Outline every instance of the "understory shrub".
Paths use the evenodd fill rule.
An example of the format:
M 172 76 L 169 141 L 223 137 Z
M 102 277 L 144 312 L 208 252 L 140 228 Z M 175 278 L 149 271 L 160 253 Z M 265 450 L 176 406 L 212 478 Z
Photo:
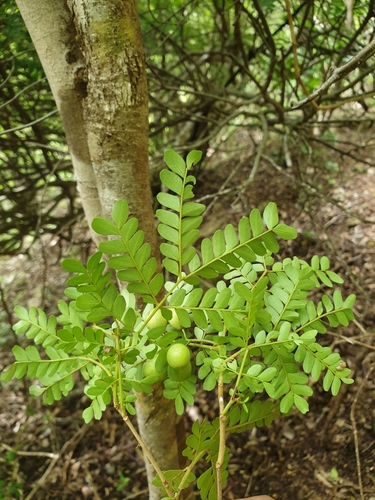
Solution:
M 198 378 L 205 391 L 216 391 L 218 402 L 217 418 L 194 422 L 183 453 L 189 463 L 183 470 L 163 471 L 157 466 L 155 484 L 163 486 L 167 498 L 178 498 L 181 491 L 194 481 L 203 499 L 220 499 L 228 474 L 229 453 L 226 441 L 228 435 L 271 423 L 281 414 L 287 414 L 295 407 L 304 415 L 309 409 L 307 398 L 313 394 L 313 383 L 322 378 L 323 388 L 336 396 L 342 383 L 352 383 L 349 370 L 339 354 L 320 344 L 318 336 L 325 333 L 328 326 L 348 325 L 353 316 L 354 294 L 344 299 L 340 291 L 332 288 L 343 280 L 331 270 L 329 258 L 314 256 L 309 263 L 296 257 L 278 260 L 279 240 L 295 239 L 297 231 L 279 221 L 276 205 L 269 202 L 262 215 L 257 208 L 239 221 L 237 229 L 231 223 L 197 244 L 204 205 L 193 201 L 195 179 L 190 170 L 201 158 L 200 152 L 192 151 L 185 161 L 170 149 L 164 154 L 167 167 L 159 174 L 167 192 L 160 192 L 157 199 L 161 207 L 156 213 L 159 233 L 163 240 L 160 246 L 165 272 L 161 272 L 136 218 L 130 217 L 128 204 L 121 200 L 113 207 L 112 220 L 96 218 L 91 225 L 98 234 L 108 237 L 85 265 L 71 257 L 63 261 L 62 267 L 74 275 L 67 280 L 66 298 L 58 303 L 60 315 L 47 317 L 42 309 L 15 307 L 19 321 L 13 328 L 17 334 L 23 334 L 35 344 L 23 348 L 16 344 L 13 351 L 16 361 L 5 369 L 0 378 L 5 382 L 27 376 L 37 381 L 30 387 L 31 394 L 42 397 L 47 405 L 59 400 L 73 389 L 78 371 L 86 382 L 85 390 L 89 403 L 83 414 L 85 422 L 101 418 L 107 405 L 112 403 L 134 432 L 130 417 L 136 413 L 134 405 L 139 392 L 150 393 L 156 384 L 164 384 L 164 397 L 174 401 L 177 414 L 182 414 L 186 404 L 193 405 Z M 209 466 L 198 479 L 193 472 L 199 460 L 206 460 Z M 146 455 L 151 455 L 145 444 L 139 441 Z M 121 290 L 108 267 L 115 271 Z

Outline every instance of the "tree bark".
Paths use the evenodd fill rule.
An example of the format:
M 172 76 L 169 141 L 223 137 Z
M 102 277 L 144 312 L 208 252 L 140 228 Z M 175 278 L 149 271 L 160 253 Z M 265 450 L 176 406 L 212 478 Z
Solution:
M 80 75 L 85 65 L 80 49 L 76 42 L 76 33 L 67 4 L 65 0 L 36 0 L 32 2 L 28 0 L 17 0 L 17 4 L 33 42 L 45 72 L 61 117 L 73 165 L 79 192 L 85 214 L 89 224 L 94 217 L 103 215 L 87 141 L 83 112 L 82 101 L 85 95 L 85 89 L 80 80 Z M 99 241 L 98 235 L 92 234 L 95 243 Z
M 109 216 L 117 199 L 124 199 L 129 203 L 131 214 L 137 217 L 155 256 L 160 262 L 149 178 L 148 153 L 148 107 L 146 71 L 136 0 L 33 0 L 17 0 L 17 4 L 31 36 L 47 77 L 63 122 L 83 207 L 89 225 L 95 216 Z M 140 433 L 162 470 L 180 468 L 179 457 L 179 442 L 184 440 L 183 422 L 176 419 L 173 401 L 164 400 L 160 388 L 151 395 L 140 395 L 137 404 L 137 414 Z M 155 474 L 150 464 L 146 463 L 151 499 L 158 500 L 162 493 L 150 484 Z M 100 240 L 93 234 L 96 244 Z
M 108 0 L 97 2 L 86 0 L 75 0 L 70 4 L 77 32 L 79 47 L 83 54 L 86 64 L 82 72 L 82 84 L 86 85 L 87 95 L 83 103 L 87 139 L 104 216 L 109 216 L 116 201 L 122 198 L 129 202 L 131 213 L 137 217 L 156 253 L 156 235 L 149 177 L 148 154 L 148 104 L 146 68 L 136 1 Z

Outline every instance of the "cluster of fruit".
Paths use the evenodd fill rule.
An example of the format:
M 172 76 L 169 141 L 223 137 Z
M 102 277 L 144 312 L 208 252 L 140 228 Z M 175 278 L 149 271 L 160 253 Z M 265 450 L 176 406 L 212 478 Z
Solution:
M 188 347 L 181 343 L 177 342 L 169 347 L 168 349 L 166 358 L 167 364 L 161 372 L 157 370 L 156 365 L 157 359 L 157 355 L 153 358 L 146 361 L 144 365 L 144 376 L 156 376 L 160 382 L 168 377 L 175 381 L 182 381 L 187 379 L 190 375 L 192 371 L 191 361 L 191 353 Z M 167 320 L 162 315 L 159 309 L 148 322 L 148 328 L 153 328 L 167 325 Z M 176 313 L 173 309 L 172 314 L 172 318 L 168 321 L 174 329 L 182 329 Z

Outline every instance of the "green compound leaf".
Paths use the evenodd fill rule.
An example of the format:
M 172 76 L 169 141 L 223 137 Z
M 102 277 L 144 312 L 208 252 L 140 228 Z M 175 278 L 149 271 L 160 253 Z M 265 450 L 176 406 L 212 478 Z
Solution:
M 212 238 L 204 238 L 201 244 L 201 259 L 196 253 L 189 263 L 190 276 L 197 275 L 201 277 L 210 279 L 216 277 L 220 274 L 227 274 L 233 268 L 241 268 L 244 264 L 244 260 L 248 262 L 253 262 L 258 260 L 260 256 L 267 256 L 268 253 L 274 253 L 279 251 L 279 245 L 274 235 L 270 230 L 265 231 L 262 219 L 259 210 L 255 209 L 250 214 L 249 219 L 243 217 L 239 223 L 237 232 L 231 224 L 228 224 L 223 231 L 219 229 L 214 234 Z M 273 224 L 276 220 L 274 213 L 275 207 L 271 204 L 267 212 L 268 222 Z M 284 238 L 294 238 L 297 232 L 285 225 Z M 284 229 L 281 225 L 280 232 Z M 168 255 L 171 255 L 169 248 Z
M 117 271 L 117 276 L 119 280 L 128 283 L 128 291 L 132 293 L 136 293 L 141 295 L 146 303 L 157 303 L 156 297 L 164 285 L 163 275 L 157 272 L 157 262 L 155 258 L 151 256 L 151 247 L 148 242 L 144 242 L 144 232 L 138 229 L 138 222 L 136 218 L 127 219 L 129 210 L 127 204 L 120 201 L 116 204 L 112 214 L 117 224 L 117 235 L 121 238 L 99 243 L 99 247 L 102 252 L 109 255 L 118 254 L 108 259 L 108 265 Z M 112 310 L 111 303 L 115 301 L 117 295 L 113 294 L 101 303 L 95 312 L 91 311 L 89 320 L 94 321 L 99 321 L 106 317 L 105 309 Z M 169 226 L 163 225 L 169 231 L 173 231 Z M 78 304 L 82 306 L 82 299 Z
M 239 404 L 231 408 L 229 415 L 229 425 L 227 429 L 230 432 L 237 433 L 246 430 L 250 430 L 255 427 L 260 427 L 264 425 L 269 426 L 273 421 L 279 417 L 280 413 L 280 405 L 269 400 L 263 403 L 256 399 L 255 401 Z
M 182 267 L 198 258 L 196 251 L 192 246 L 199 237 L 199 227 L 202 221 L 201 213 L 206 209 L 204 205 L 189 201 L 193 196 L 192 188 L 196 181 L 193 175 L 187 175 L 187 169 L 201 156 L 195 151 L 189 158 L 189 165 L 174 151 L 168 150 L 165 155 L 165 161 L 171 170 L 163 170 L 160 174 L 161 181 L 167 188 L 175 194 L 159 193 L 158 200 L 165 208 L 157 210 L 156 215 L 159 220 L 158 232 L 167 243 L 161 244 L 161 252 L 166 257 L 163 261 L 164 267 L 172 274 L 181 277 Z
M 15 306 L 15 312 L 21 319 L 12 327 L 17 334 L 25 334 L 28 339 L 32 339 L 36 345 L 40 344 L 44 347 L 55 344 L 58 340 L 56 333 L 56 327 L 57 321 L 55 316 L 51 316 L 48 318 L 42 309 L 33 307 L 28 311 L 24 308 L 20 306 Z
M 214 500 L 216 498 L 217 490 L 216 463 L 219 454 L 218 423 L 218 418 L 211 423 L 205 421 L 201 423 L 197 421 L 192 425 L 192 433 L 186 441 L 187 447 L 183 452 L 183 456 L 185 456 L 194 463 L 198 455 L 202 455 L 202 458 L 206 458 L 209 463 L 209 468 L 198 478 L 197 485 L 200 491 L 201 498 L 204 499 Z M 222 473 L 221 484 L 225 485 L 228 477 L 227 466 L 229 458 L 229 449 L 225 447 L 222 467 L 221 471 Z

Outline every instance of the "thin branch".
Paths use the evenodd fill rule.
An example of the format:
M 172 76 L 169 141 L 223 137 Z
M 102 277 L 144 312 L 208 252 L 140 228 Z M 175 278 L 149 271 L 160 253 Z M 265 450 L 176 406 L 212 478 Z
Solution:
M 322 97 L 322 101 L 332 100 L 340 97 L 340 95 L 346 92 L 351 89 L 356 85 L 362 83 L 366 75 L 373 74 L 375 68 L 375 64 L 370 65 L 355 78 L 352 80 L 345 86 L 340 87 L 337 91 L 332 94 L 327 94 Z M 369 94 L 370 92 L 359 94 L 358 99 L 365 98 L 365 94 Z M 342 99 L 345 100 L 344 96 Z
M 21 456 L 32 456 L 45 457 L 53 459 L 59 458 L 60 454 L 46 452 L 36 451 L 28 451 L 16 450 L 8 445 L 2 442 L 1 446 L 7 450 L 10 451 L 14 452 L 16 455 Z
M 64 158 L 68 156 L 69 156 L 69 152 L 56 147 L 50 146 L 49 145 L 33 141 L 25 141 L 24 144 L 28 146 L 35 147 L 36 147 L 63 154 L 64 156 Z
M 225 455 L 225 444 L 226 426 L 225 424 L 226 420 L 226 416 L 224 412 L 224 402 L 223 379 L 223 372 L 221 372 L 219 376 L 218 385 L 218 400 L 220 416 L 219 417 L 219 450 L 216 465 L 217 497 L 216 495 L 217 500 L 223 500 L 222 491 L 222 472 Z
M 274 40 L 273 36 L 270 31 L 268 23 L 261 6 L 258 0 L 253 0 L 254 2 L 254 6 L 258 13 L 261 23 L 262 23 L 264 32 L 266 37 L 265 41 L 272 55 L 275 55 L 276 51 L 275 41 Z
M 343 340 L 348 343 L 353 345 L 354 344 L 359 345 L 366 348 L 367 349 L 375 351 L 375 346 L 357 340 L 353 338 L 347 337 L 341 334 L 335 333 L 336 332 L 327 331 L 327 334 L 337 337 Z
M 317 137 L 310 137 L 309 139 L 312 141 L 320 143 L 327 147 L 327 148 L 332 150 L 338 153 L 342 156 L 348 156 L 348 157 L 372 167 L 374 166 L 374 163 L 370 161 L 363 159 L 359 159 L 353 155 L 350 151 L 345 151 L 338 148 L 326 141 Z M 373 221 L 365 221 L 368 222 L 373 223 Z
M 339 56 L 337 63 L 338 64 L 345 58 L 346 58 L 353 46 L 358 40 L 359 36 L 363 33 L 366 27 L 369 22 L 374 16 L 374 0 L 370 0 L 368 4 L 368 10 L 366 15 L 363 19 L 361 23 L 358 27 L 356 31 L 353 32 L 351 37 L 347 43 L 343 50 Z
M 5 102 L 0 105 L 0 109 L 8 105 L 18 98 L 21 95 L 29 89 L 34 86 L 48 79 L 45 77 L 32 83 L 13 96 L 12 98 Z
M 168 482 L 147 446 L 142 439 L 140 435 L 136 429 L 133 425 L 127 413 L 122 413 L 119 405 L 115 404 L 114 406 L 122 418 L 125 423 L 129 428 L 138 443 L 142 449 L 143 452 L 154 468 L 155 472 L 159 477 L 169 497 L 173 497 L 173 495 Z
M 295 177 L 284 169 L 273 160 L 273 158 L 263 154 L 262 157 L 267 161 L 279 172 L 283 175 L 291 180 L 294 184 L 298 186 L 303 187 L 310 196 L 314 196 L 332 204 L 338 208 L 343 212 L 350 216 L 358 219 L 362 222 L 368 224 L 374 224 L 374 221 L 370 220 L 364 218 L 352 211 L 343 206 L 342 202 L 330 196 L 325 195 L 317 189 L 306 182 L 302 182 L 295 179 Z
M 1 82 L 0 87 L 0 89 L 4 87 L 11 77 L 15 68 L 14 61 L 12 61 L 12 66 L 7 76 L 3 82 Z
M 26 500 L 31 500 L 34 496 L 38 490 L 40 486 L 44 485 L 48 476 L 53 469 L 55 465 L 59 458 L 59 454 L 56 454 L 51 460 L 51 461 L 44 473 L 41 477 L 37 480 L 32 489 L 25 499 Z
M 298 109 L 311 102 L 324 93 L 330 87 L 335 83 L 340 80 L 345 76 L 355 69 L 375 53 L 375 38 L 365 47 L 361 50 L 347 63 L 337 68 L 333 69 L 331 75 L 320 87 L 307 97 L 301 101 L 295 102 L 291 102 L 290 105 L 292 109 Z
M 42 117 L 35 120 L 24 125 L 1 131 L 0 132 L 0 136 L 13 132 L 27 128 L 31 127 L 31 126 L 41 122 L 50 117 L 58 113 L 58 112 L 57 108 Z
M 200 198 L 201 200 L 205 199 L 214 198 L 211 202 L 207 207 L 205 211 L 206 215 L 212 208 L 215 204 L 218 198 L 219 197 L 234 190 L 230 188 L 226 189 L 225 188 L 226 186 L 237 172 L 248 162 L 248 158 L 247 158 L 242 161 L 238 163 L 237 163 L 236 167 L 232 169 L 230 173 L 221 186 L 219 190 L 211 195 L 204 195 L 206 196 Z

